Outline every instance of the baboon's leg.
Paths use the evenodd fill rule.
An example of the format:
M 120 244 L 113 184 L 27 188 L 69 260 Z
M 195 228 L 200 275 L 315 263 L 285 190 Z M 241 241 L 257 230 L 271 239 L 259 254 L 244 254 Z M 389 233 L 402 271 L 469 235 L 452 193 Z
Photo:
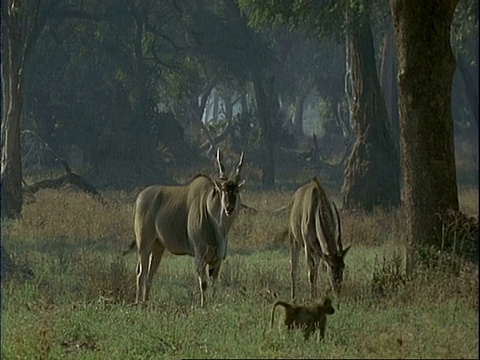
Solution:
M 166 248 L 161 244 L 159 240 L 156 240 L 153 245 L 151 252 L 147 279 L 146 281 L 145 298 L 144 302 L 148 300 L 151 286 L 152 280 L 158 268 Z
M 205 302 L 205 294 L 208 284 L 207 265 L 203 259 L 197 259 L 196 262 L 198 277 L 200 290 L 201 302 L 201 307 L 203 307 Z
M 308 246 L 305 246 L 306 262 L 307 260 L 308 270 L 308 276 L 310 284 L 311 299 L 315 299 L 317 294 L 317 286 L 318 270 L 319 262 L 318 260 Z
M 320 332 L 320 336 L 319 340 L 321 340 L 323 339 L 325 335 L 326 323 L 326 316 L 321 322 L 320 320 L 319 326 Z
M 307 340 L 308 340 L 310 336 L 315 330 L 315 326 L 312 324 L 308 324 L 304 331 L 304 339 Z
M 292 300 L 294 300 L 296 296 L 296 277 L 298 266 L 298 262 L 300 247 L 298 243 L 291 233 L 290 234 L 291 258 L 291 296 Z

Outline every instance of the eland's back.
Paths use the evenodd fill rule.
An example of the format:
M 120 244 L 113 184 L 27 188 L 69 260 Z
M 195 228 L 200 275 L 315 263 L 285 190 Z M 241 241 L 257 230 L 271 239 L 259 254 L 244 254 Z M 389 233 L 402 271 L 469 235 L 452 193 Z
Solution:
M 187 200 L 191 184 L 182 186 L 170 186 L 154 185 L 145 189 L 138 195 L 135 206 L 135 231 L 137 240 L 149 239 L 152 243 L 156 238 L 165 246 L 168 251 L 174 254 L 185 254 L 194 255 L 190 250 L 187 233 L 187 228 L 188 206 Z M 137 248 L 139 248 L 143 244 L 137 244 Z

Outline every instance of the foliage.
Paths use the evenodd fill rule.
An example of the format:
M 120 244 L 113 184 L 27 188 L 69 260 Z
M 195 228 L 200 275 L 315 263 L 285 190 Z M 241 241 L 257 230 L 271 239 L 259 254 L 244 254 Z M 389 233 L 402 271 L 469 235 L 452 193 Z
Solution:
M 468 54 L 473 48 L 475 40 L 475 34 L 478 34 L 478 2 L 471 0 L 460 0 L 457 6 L 452 26 L 452 46 L 455 52 L 460 53 Z M 474 62 L 479 60 L 472 56 L 472 65 L 479 65 Z
M 348 2 L 344 1 L 337 2 L 323 1 L 311 1 L 297 0 L 293 1 L 279 0 L 266 2 L 257 0 L 239 0 L 240 7 L 249 15 L 249 23 L 253 26 L 258 26 L 261 24 L 287 24 L 293 27 L 300 28 L 306 30 L 314 30 L 319 35 L 331 34 L 343 30 L 343 14 L 345 6 Z

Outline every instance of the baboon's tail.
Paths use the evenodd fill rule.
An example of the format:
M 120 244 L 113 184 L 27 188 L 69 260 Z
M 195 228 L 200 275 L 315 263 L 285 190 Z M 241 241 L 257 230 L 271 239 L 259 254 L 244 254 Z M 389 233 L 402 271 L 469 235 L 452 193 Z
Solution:
M 136 240 L 134 239 L 129 246 L 127 250 L 123 251 L 122 256 L 126 255 L 127 254 L 136 248 Z

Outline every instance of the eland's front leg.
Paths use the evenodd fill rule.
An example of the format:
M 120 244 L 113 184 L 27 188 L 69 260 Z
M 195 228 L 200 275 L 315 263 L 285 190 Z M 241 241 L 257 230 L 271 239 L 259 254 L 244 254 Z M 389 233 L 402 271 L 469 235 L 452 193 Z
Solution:
M 310 290 L 311 300 L 316 299 L 317 293 L 317 286 L 318 272 L 319 262 L 308 248 L 306 245 L 305 249 L 306 259 L 308 267 L 308 275 L 310 286 Z
M 212 296 L 215 297 L 217 293 L 218 285 L 218 281 L 217 281 L 219 274 L 222 262 L 221 260 L 220 260 L 213 264 L 214 265 L 209 265 L 208 273 L 212 283 Z
M 200 299 L 201 307 L 203 307 L 205 303 L 205 293 L 207 289 L 208 285 L 207 264 L 202 261 L 197 261 L 197 269 L 198 277 L 200 292 Z
M 146 301 L 146 282 L 148 274 L 149 263 L 149 259 L 150 255 L 147 251 L 139 251 L 138 258 L 137 266 L 136 289 L 136 304 Z
M 160 264 L 163 255 L 165 251 L 165 247 L 157 240 L 154 244 L 151 251 L 150 260 L 148 270 L 148 275 L 145 284 L 145 294 L 144 301 L 148 301 L 149 296 L 152 282 L 154 276 Z

